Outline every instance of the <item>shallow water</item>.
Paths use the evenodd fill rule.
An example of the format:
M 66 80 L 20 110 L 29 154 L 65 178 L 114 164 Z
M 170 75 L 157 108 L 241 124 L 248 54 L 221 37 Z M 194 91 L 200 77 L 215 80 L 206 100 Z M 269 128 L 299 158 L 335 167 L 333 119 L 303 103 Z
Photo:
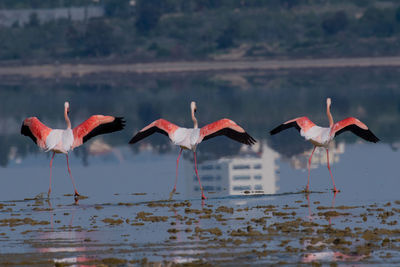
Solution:
M 400 117 L 400 94 L 397 69 L 353 69 L 344 71 L 253 73 L 183 75 L 179 76 L 101 78 L 54 81 L 43 80 L 25 81 L 4 81 L 0 85 L 1 107 L 0 176 L 2 180 L 0 191 L 0 263 L 51 265 L 55 263 L 78 265 L 84 264 L 137 265 L 153 262 L 172 263 L 202 262 L 225 265 L 250 263 L 271 264 L 289 264 L 316 261 L 321 263 L 395 265 L 400 259 L 400 231 L 398 225 L 400 209 L 398 164 L 400 143 L 398 121 Z M 50 154 L 39 151 L 30 139 L 18 134 L 23 117 L 35 115 L 51 127 L 64 127 L 62 114 L 64 100 L 70 100 L 72 124 L 76 125 L 92 114 L 102 113 L 126 117 L 127 125 L 124 131 L 94 138 L 70 154 L 70 165 L 79 192 L 85 196 L 75 201 L 64 155 L 56 155 L 53 166 L 52 196 L 47 198 Z M 250 149 L 222 136 L 200 144 L 197 151 L 199 172 L 208 200 L 201 200 L 191 151 L 184 151 L 180 162 L 177 193 L 169 200 L 175 177 L 176 159 L 180 151 L 163 136 L 153 136 L 134 146 L 126 145 L 133 133 L 158 117 L 162 117 L 183 126 L 190 127 L 189 100 L 197 100 L 200 126 L 223 117 L 228 117 L 243 126 L 259 142 Z M 307 181 L 307 161 L 312 149 L 293 129 L 272 137 L 267 132 L 280 123 L 297 116 L 306 115 L 316 123 L 326 125 L 324 99 L 332 96 L 332 114 L 337 121 L 350 115 L 361 118 L 382 141 L 374 145 L 355 138 L 349 133 L 340 135 L 330 147 L 330 162 L 336 185 L 341 191 L 335 195 L 331 190 L 333 186 L 326 164 L 326 151 L 320 148 L 314 154 L 311 173 L 311 195 L 302 193 Z

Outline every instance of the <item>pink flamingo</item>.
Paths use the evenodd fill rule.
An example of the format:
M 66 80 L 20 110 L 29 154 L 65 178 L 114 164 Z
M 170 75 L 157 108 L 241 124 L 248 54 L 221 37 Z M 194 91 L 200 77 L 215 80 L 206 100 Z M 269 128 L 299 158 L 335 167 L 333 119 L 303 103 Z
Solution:
M 310 141 L 314 146 L 310 157 L 308 161 L 308 183 L 305 191 L 309 193 L 310 175 L 310 170 L 311 160 L 316 147 L 325 147 L 327 154 L 327 165 L 332 179 L 334 192 L 338 192 L 334 182 L 333 176 L 329 164 L 329 155 L 328 148 L 331 141 L 338 135 L 346 131 L 350 131 L 362 138 L 368 141 L 376 143 L 380 140 L 370 131 L 366 125 L 356 118 L 352 117 L 347 118 L 336 123 L 334 123 L 331 113 L 330 114 L 331 99 L 327 97 L 327 114 L 329 121 L 329 127 L 322 127 L 316 126 L 308 117 L 301 117 L 287 121 L 270 131 L 270 135 L 274 135 L 288 128 L 295 127 L 305 139 Z
M 24 120 L 21 129 L 21 134 L 30 137 L 39 147 L 47 152 L 52 150 L 53 154 L 50 163 L 50 181 L 48 195 L 49 196 L 51 192 L 51 173 L 53 160 L 56 153 L 62 153 L 66 155 L 68 171 L 74 188 L 75 196 L 79 196 L 70 170 L 68 158 L 68 152 L 81 145 L 93 137 L 102 134 L 104 134 L 122 130 L 125 122 L 122 117 L 118 117 L 98 115 L 94 115 L 75 128 L 71 129 L 71 123 L 68 116 L 69 110 L 69 102 L 64 102 L 64 115 L 67 126 L 67 129 L 52 129 L 43 124 L 37 117 L 29 117 Z
M 169 137 L 174 144 L 180 146 L 180 152 L 177 159 L 175 184 L 170 196 L 176 191 L 176 187 L 178 175 L 178 171 L 179 159 L 183 149 L 191 150 L 194 154 L 195 168 L 196 175 L 198 179 L 202 195 L 202 199 L 206 199 L 203 190 L 197 170 L 196 149 L 197 145 L 203 141 L 220 135 L 224 135 L 243 144 L 250 145 L 254 144 L 257 141 L 253 138 L 242 128 L 233 121 L 229 119 L 222 119 L 207 125 L 199 129 L 197 121 L 194 114 L 196 111 L 196 103 L 192 101 L 191 104 L 191 114 L 194 125 L 194 128 L 186 128 L 180 127 L 164 119 L 158 119 L 142 129 L 128 143 L 133 144 L 156 132 L 163 134 Z

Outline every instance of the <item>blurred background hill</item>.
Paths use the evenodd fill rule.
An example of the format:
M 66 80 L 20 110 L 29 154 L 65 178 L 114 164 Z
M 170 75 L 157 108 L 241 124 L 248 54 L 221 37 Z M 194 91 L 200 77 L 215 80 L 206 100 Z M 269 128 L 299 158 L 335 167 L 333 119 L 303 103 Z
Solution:
M 0 5 L 0 60 L 30 63 L 84 61 L 96 59 L 126 62 L 145 62 L 152 61 L 272 58 L 317 58 L 383 56 L 399 56 L 400 18 L 400 4 L 398 0 L 228 0 L 30 0 L 1 0 Z

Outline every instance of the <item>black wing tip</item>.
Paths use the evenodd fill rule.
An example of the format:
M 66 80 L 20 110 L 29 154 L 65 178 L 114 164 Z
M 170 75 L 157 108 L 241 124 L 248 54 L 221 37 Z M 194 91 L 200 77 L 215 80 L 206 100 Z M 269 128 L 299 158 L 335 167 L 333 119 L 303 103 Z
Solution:
M 24 121 L 21 126 L 20 134 L 22 135 L 26 135 L 25 132 L 26 134 L 26 129 L 24 129 L 28 126 L 24 125 Z
M 251 136 L 246 132 L 245 133 L 245 143 L 246 145 L 250 145 L 250 146 L 255 144 L 257 141 Z
M 113 123 L 115 124 L 115 129 L 116 131 L 124 129 L 125 125 L 126 125 L 126 121 L 125 121 L 124 117 L 115 117 L 115 119 Z
M 280 132 L 289 128 L 294 127 L 299 131 L 300 131 L 300 127 L 298 125 L 296 121 L 289 123 L 284 123 L 276 127 L 270 131 L 270 135 L 274 135 Z
M 373 143 L 379 143 L 377 142 L 382 141 L 377 137 L 376 136 L 376 135 L 368 129 L 365 133 L 366 133 L 364 137 L 363 137 L 364 139 Z
M 280 125 L 276 127 L 270 131 L 270 135 L 274 135 L 280 132 L 281 131 L 283 130 L 281 129 L 283 125 L 282 123 L 281 125 Z
M 350 131 L 361 138 L 367 141 L 371 142 L 376 143 L 380 141 L 380 139 L 373 134 L 369 129 L 363 129 L 354 124 L 347 126 L 336 132 L 335 135 L 336 136 L 346 131 Z
M 137 142 L 138 140 L 137 135 L 139 134 L 136 134 L 136 135 L 132 137 L 128 144 L 133 144 Z
M 83 143 L 84 143 L 90 139 L 98 135 L 111 133 L 115 132 L 120 131 L 125 128 L 125 123 L 126 123 L 123 117 L 114 117 L 114 120 L 110 122 L 103 124 L 100 125 L 96 127 L 90 132 L 85 136 L 83 138 Z
M 242 136 L 238 136 L 235 138 L 234 139 L 239 142 L 247 145 L 254 145 L 257 141 L 251 136 L 246 132 L 245 132 L 240 135 Z
M 24 124 L 24 123 L 23 121 L 21 128 L 21 135 L 27 136 L 31 138 L 36 145 L 37 143 L 36 137 L 33 134 L 28 126 Z
M 142 131 L 144 130 L 139 131 L 134 137 L 133 135 L 132 139 L 127 143 L 132 144 L 136 143 L 139 141 L 155 133 L 160 133 L 166 136 L 169 136 L 167 132 L 162 129 L 158 128 L 157 126 L 155 126 L 148 128 L 149 129 Z

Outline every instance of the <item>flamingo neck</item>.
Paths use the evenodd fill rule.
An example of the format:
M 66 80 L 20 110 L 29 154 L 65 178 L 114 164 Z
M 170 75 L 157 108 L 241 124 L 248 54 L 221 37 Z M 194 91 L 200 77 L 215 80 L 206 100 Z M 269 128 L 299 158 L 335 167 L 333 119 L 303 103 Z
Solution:
M 67 129 L 71 129 L 71 124 L 70 120 L 68 116 L 67 108 L 65 108 L 64 113 L 65 120 L 67 125 Z
M 192 108 L 191 114 L 194 125 L 195 130 L 197 127 L 198 129 L 198 123 L 196 118 L 194 114 L 194 110 Z
M 334 123 L 333 118 L 330 111 L 330 106 L 328 103 L 327 108 L 327 114 L 329 121 L 329 125 L 330 129 L 332 127 Z

